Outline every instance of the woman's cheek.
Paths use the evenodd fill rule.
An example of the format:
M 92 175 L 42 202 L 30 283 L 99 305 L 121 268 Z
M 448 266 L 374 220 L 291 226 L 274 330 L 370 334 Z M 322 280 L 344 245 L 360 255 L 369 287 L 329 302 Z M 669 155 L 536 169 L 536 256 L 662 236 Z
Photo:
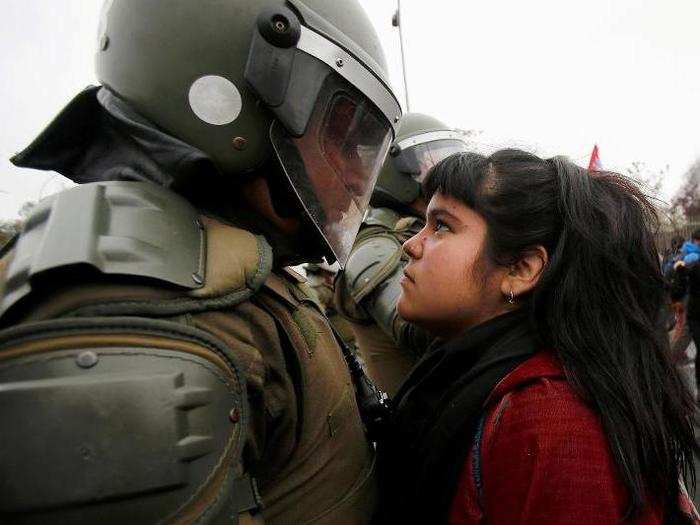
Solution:
M 397 303 L 397 313 L 406 321 L 419 323 L 429 318 L 431 311 L 431 298 L 424 295 L 424 289 L 416 287 L 415 283 L 409 283 L 402 290 Z
M 397 311 L 400 317 L 405 320 L 411 322 L 415 320 L 415 315 L 414 313 L 416 308 L 415 301 L 416 300 L 413 294 L 408 293 L 403 289 L 397 303 Z

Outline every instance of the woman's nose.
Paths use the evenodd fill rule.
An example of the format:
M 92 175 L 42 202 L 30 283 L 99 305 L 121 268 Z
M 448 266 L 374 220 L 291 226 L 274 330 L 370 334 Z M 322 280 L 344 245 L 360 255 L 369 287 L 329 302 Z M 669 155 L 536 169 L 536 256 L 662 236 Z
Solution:
M 402 248 L 404 252 L 412 259 L 419 259 L 422 253 L 422 248 L 421 231 L 403 243 Z

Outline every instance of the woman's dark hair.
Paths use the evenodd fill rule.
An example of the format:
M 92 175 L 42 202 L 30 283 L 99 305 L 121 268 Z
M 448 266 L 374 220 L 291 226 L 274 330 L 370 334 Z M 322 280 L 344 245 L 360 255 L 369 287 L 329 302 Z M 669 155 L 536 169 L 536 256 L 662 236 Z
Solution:
M 509 266 L 538 244 L 545 248 L 550 258 L 536 287 L 525 302 L 544 344 L 556 349 L 570 383 L 600 415 L 610 449 L 630 498 L 625 518 L 635 517 L 652 498 L 663 505 L 667 523 L 691 522 L 679 507 L 679 474 L 694 485 L 693 455 L 700 451 L 693 432 L 696 405 L 670 359 L 669 343 L 664 325 L 665 290 L 654 239 L 657 222 L 656 209 L 632 181 L 616 173 L 584 170 L 561 156 L 545 160 L 521 150 L 504 149 L 487 157 L 472 153 L 455 154 L 435 166 L 424 182 L 424 192 L 428 199 L 436 193 L 455 198 L 480 214 L 487 223 L 486 257 L 494 264 Z

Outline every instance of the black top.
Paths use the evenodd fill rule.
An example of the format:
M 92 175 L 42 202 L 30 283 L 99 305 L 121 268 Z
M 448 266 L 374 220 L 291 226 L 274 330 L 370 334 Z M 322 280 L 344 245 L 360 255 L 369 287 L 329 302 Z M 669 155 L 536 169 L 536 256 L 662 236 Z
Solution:
M 394 401 L 396 409 L 386 438 L 379 444 L 380 494 L 380 510 L 376 522 L 429 523 L 446 522 L 450 504 L 474 438 L 477 425 L 483 413 L 483 405 L 496 384 L 511 371 L 534 354 L 541 346 L 528 319 L 526 307 L 516 311 L 499 316 L 469 330 L 453 340 L 434 345 L 418 363 L 400 389 Z

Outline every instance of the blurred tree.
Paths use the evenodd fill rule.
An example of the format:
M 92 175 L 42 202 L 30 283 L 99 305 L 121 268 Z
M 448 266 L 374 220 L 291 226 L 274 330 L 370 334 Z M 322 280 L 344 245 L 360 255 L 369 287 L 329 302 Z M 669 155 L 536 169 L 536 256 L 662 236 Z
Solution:
M 685 173 L 683 183 L 671 200 L 671 208 L 676 209 L 683 214 L 686 220 L 691 220 L 700 221 L 700 159 L 697 159 Z
M 644 162 L 639 161 L 635 161 L 625 170 L 625 174 L 638 182 L 647 193 L 655 199 L 659 199 L 661 189 L 664 177 L 668 174 L 669 169 L 668 165 L 658 170 L 649 168 Z

